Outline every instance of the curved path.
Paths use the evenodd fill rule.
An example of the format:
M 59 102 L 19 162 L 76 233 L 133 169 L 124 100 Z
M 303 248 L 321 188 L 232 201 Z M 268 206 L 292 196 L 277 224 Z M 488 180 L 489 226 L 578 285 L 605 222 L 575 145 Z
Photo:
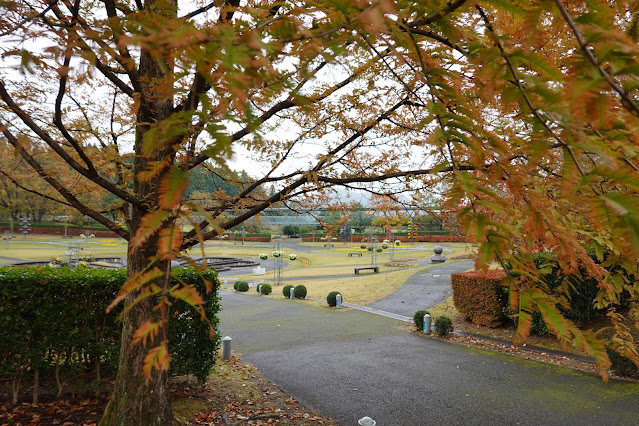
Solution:
M 497 424 L 546 425 L 635 425 L 639 416 L 639 385 L 612 381 L 606 385 L 599 378 L 548 365 L 494 353 L 467 348 L 407 332 L 404 322 L 355 310 L 331 310 L 293 301 L 222 291 L 223 310 L 220 314 L 220 332 L 233 338 L 233 350 L 243 355 L 244 360 L 257 366 L 264 375 L 301 402 L 333 418 L 341 425 L 356 425 L 359 418 L 370 415 L 380 426 L 419 425 L 493 425 Z
M 451 273 L 463 272 L 473 267 L 473 261 L 458 261 L 434 266 L 426 270 L 417 273 L 411 276 L 400 288 L 390 295 L 367 306 L 371 308 L 377 309 L 401 315 L 412 317 L 415 312 L 420 309 L 426 309 L 442 302 L 452 295 L 450 280 Z

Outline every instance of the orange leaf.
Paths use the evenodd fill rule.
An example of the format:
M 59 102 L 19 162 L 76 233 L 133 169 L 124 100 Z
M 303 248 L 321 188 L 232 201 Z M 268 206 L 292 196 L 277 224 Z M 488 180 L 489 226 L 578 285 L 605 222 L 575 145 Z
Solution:
M 153 368 L 158 371 L 163 370 L 168 370 L 170 363 L 170 355 L 168 349 L 168 341 L 163 341 L 160 345 L 150 349 L 145 358 L 143 364 L 143 370 L 144 374 L 147 379 L 151 379 L 151 374 Z
M 159 207 L 165 209 L 173 209 L 183 200 L 183 196 L 188 184 L 188 179 L 185 174 L 180 168 L 172 167 L 166 175 L 162 179 L 159 186 L 158 203 Z
M 157 322 L 145 321 L 135 332 L 131 344 L 133 345 L 138 344 L 141 340 L 144 346 L 148 338 L 154 339 L 158 334 L 162 326 L 162 322 Z

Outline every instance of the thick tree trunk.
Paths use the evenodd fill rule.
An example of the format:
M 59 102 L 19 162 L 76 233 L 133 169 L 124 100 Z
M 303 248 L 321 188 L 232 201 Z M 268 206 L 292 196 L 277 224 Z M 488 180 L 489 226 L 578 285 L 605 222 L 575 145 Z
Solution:
M 146 321 L 159 321 L 160 310 L 153 310 L 155 302 L 154 298 L 146 298 L 127 313 L 123 326 L 121 347 L 115 387 L 100 423 L 101 426 L 121 425 L 126 426 L 169 425 L 176 424 L 170 404 L 169 393 L 168 371 L 152 371 L 152 380 L 147 380 L 143 373 L 143 363 L 150 347 L 157 346 L 159 342 L 152 342 L 151 346 L 131 345 L 135 331 Z M 142 201 L 142 205 L 132 207 L 130 226 L 130 235 L 135 236 L 141 225 L 143 216 L 158 208 L 158 188 L 166 169 L 161 171 L 149 181 L 139 179 L 139 173 L 146 169 L 151 163 L 166 160 L 165 155 L 172 155 L 161 146 L 151 153 L 145 152 L 143 145 L 144 136 L 152 128 L 159 125 L 173 114 L 172 80 L 166 72 L 172 72 L 173 65 L 169 55 L 165 58 L 154 57 L 150 52 L 143 48 L 140 54 L 138 70 L 141 102 L 145 105 L 138 110 L 135 148 L 133 188 L 136 195 Z M 143 244 L 133 251 L 129 243 L 127 267 L 127 277 L 133 276 L 147 267 L 151 258 L 157 254 L 159 236 L 155 234 L 147 239 Z M 177 0 L 146 0 L 143 5 L 149 17 L 155 15 L 159 18 L 175 18 L 177 14 Z M 130 294 L 125 301 L 127 306 L 136 298 L 137 294 Z M 164 271 L 167 264 L 160 262 L 157 266 Z
M 142 426 L 151 425 L 170 425 L 175 423 L 171 408 L 169 396 L 168 371 L 153 371 L 151 380 L 147 380 L 143 373 L 143 362 L 150 346 L 136 345 L 131 345 L 134 333 L 140 325 L 149 320 L 155 320 L 154 316 L 158 314 L 157 310 L 153 310 L 154 298 L 148 298 L 140 303 L 128 313 L 123 324 L 122 339 L 115 387 L 100 423 L 101 426 L 121 425 L 125 426 L 138 425 Z M 147 264 L 148 249 L 155 251 L 156 239 L 152 238 L 143 248 L 134 253 L 128 253 L 128 277 L 143 269 Z M 129 305 L 136 295 L 130 295 L 126 301 Z

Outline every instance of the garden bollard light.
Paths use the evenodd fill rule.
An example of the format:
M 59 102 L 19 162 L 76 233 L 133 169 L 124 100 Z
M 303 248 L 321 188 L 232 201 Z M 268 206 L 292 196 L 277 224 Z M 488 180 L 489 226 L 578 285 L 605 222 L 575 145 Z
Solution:
M 375 426 L 376 424 L 375 420 L 367 416 L 360 419 L 359 418 L 358 425 L 367 426 Z
M 431 318 L 430 314 L 425 314 L 423 318 L 423 327 L 425 334 L 430 334 L 431 332 Z
M 263 286 L 260 285 L 259 284 L 257 289 L 259 294 L 262 295 L 261 287 Z
M 342 298 L 341 294 L 337 294 L 336 297 L 336 307 L 337 309 L 341 309 L 342 305 Z
M 223 350 L 222 355 L 223 360 L 230 361 L 231 359 L 231 348 L 232 338 L 229 336 L 225 336 L 222 340 L 222 346 Z
M 291 288 L 290 291 L 290 297 L 288 298 L 293 299 L 294 299 L 294 288 Z

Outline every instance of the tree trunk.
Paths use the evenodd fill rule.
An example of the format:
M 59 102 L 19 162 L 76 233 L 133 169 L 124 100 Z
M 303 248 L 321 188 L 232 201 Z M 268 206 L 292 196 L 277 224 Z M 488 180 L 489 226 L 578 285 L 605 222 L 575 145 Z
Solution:
M 146 298 L 129 311 L 124 320 L 117 376 L 114 390 L 100 422 L 101 426 L 121 425 L 125 426 L 136 425 L 169 425 L 176 424 L 170 404 L 169 393 L 168 371 L 152 371 L 152 378 L 148 381 L 143 374 L 144 359 L 150 348 L 157 345 L 157 340 L 150 343 L 154 346 L 131 345 L 135 331 L 146 321 L 159 321 L 160 310 L 154 310 L 155 298 Z M 133 166 L 133 190 L 143 204 L 131 207 L 130 233 L 133 239 L 140 227 L 144 215 L 158 208 L 158 188 L 166 169 L 148 181 L 139 179 L 139 174 L 154 162 L 163 161 L 170 152 L 161 147 L 150 153 L 145 153 L 143 142 L 145 134 L 153 127 L 159 125 L 173 114 L 172 81 L 170 75 L 174 67 L 170 55 L 158 59 L 143 47 L 140 53 L 138 72 L 141 102 L 146 106 L 138 108 L 136 137 L 134 150 L 136 154 Z M 157 254 L 159 237 L 156 232 L 134 250 L 129 243 L 127 263 L 127 273 L 128 279 L 149 266 L 149 260 Z M 149 16 L 155 15 L 160 19 L 177 17 L 177 0 L 145 0 L 144 7 Z M 135 293 L 127 296 L 124 305 L 129 306 L 139 294 Z M 168 265 L 163 261 L 156 264 L 163 272 Z
M 100 422 L 101 426 L 120 425 L 124 426 L 137 425 L 154 425 L 163 426 L 170 425 L 175 423 L 170 403 L 169 394 L 168 371 L 152 371 L 152 380 L 147 380 L 144 376 L 142 368 L 144 359 L 150 347 L 141 344 L 131 345 L 134 333 L 141 324 L 148 320 L 156 320 L 157 310 L 153 310 L 153 298 L 147 298 L 129 311 L 124 320 L 117 376 L 113 392 Z M 142 248 L 128 256 L 128 277 L 145 268 L 148 262 L 147 257 L 149 250 L 154 251 L 156 239 L 152 238 Z M 130 295 L 126 301 L 127 305 L 133 301 L 136 295 Z

